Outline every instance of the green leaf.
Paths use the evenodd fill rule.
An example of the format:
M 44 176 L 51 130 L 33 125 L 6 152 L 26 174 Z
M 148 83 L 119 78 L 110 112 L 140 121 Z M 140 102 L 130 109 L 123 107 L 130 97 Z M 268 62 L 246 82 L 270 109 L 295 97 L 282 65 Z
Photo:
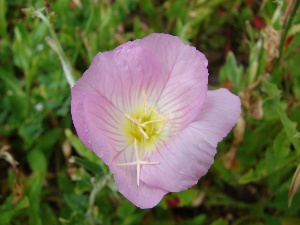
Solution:
M 134 205 L 131 202 L 127 201 L 123 201 L 121 205 L 118 207 L 117 211 L 117 215 L 122 219 L 126 218 L 128 215 L 132 215 L 135 209 Z
M 205 224 L 206 215 L 205 214 L 202 214 L 198 215 L 191 219 L 182 221 L 180 224 L 181 225 L 200 225 Z
M 70 208 L 74 211 L 86 212 L 88 207 L 88 203 L 89 199 L 87 195 L 79 195 L 71 193 L 64 195 L 64 199 Z
M 22 91 L 21 84 L 18 80 L 8 68 L 6 68 L 6 71 L 4 68 L 0 68 L 0 79 L 1 79 L 5 82 L 6 86 L 6 89 L 11 90 L 17 95 L 20 96 L 20 97 L 25 95 L 26 94 Z
M 60 172 L 58 175 L 58 181 L 59 189 L 63 192 L 70 193 L 74 191 L 74 184 L 66 174 L 65 172 Z
M 31 151 L 30 151 L 27 157 L 27 159 L 32 170 L 36 172 L 45 172 L 47 168 L 47 163 L 46 159 L 44 155 L 41 151 L 37 150 L 33 150 Z
M 55 213 L 54 209 L 51 208 L 51 205 L 46 204 L 42 204 L 44 205 L 41 205 L 41 217 L 43 218 L 47 218 L 46 222 L 44 219 L 43 224 L 44 225 L 59 225 L 58 221 L 57 216 Z
M 251 169 L 244 175 L 239 179 L 239 183 L 242 184 L 246 184 L 252 182 L 257 181 L 261 179 L 267 175 L 267 170 L 265 166 L 265 160 L 261 160 L 256 167 L 255 170 Z
M 1 224 L 6 225 L 7 225 L 11 224 L 11 220 L 12 220 L 14 215 L 16 215 L 21 212 L 21 210 L 28 208 L 30 204 L 29 200 L 27 196 L 25 196 L 21 199 L 14 205 L 11 204 L 13 196 L 11 196 L 7 198 L 5 202 L 0 205 L 0 218 Z
M 294 173 L 291 183 L 289 191 L 288 202 L 288 206 L 290 207 L 292 203 L 293 198 L 296 193 L 298 190 L 300 186 L 300 164 L 299 164 L 295 172 Z
M 232 174 L 230 170 L 226 169 L 224 165 L 224 162 L 223 162 L 221 157 L 217 157 L 216 156 L 215 161 L 212 166 L 212 169 L 216 170 L 216 173 L 220 175 L 220 179 L 221 179 L 229 183 L 234 179 Z M 248 162 L 249 161 L 249 157 L 247 157 Z
M 213 225 L 228 225 L 228 222 L 224 219 L 218 219 L 211 224 Z
M 277 159 L 274 152 L 273 148 L 268 148 L 266 151 L 265 158 L 265 162 L 266 168 L 268 173 L 270 173 L 277 169 L 278 160 Z
M 180 204 L 178 204 L 182 207 L 187 206 L 191 206 L 193 202 L 199 194 L 199 191 L 197 189 L 191 188 L 190 189 L 180 192 L 176 193 L 176 194 L 179 198 L 180 200 Z
M 72 159 L 70 160 L 77 164 L 88 170 L 94 174 L 100 175 L 100 176 L 104 174 L 105 171 L 103 169 L 99 164 L 93 162 L 86 159 L 84 159 L 77 157 L 73 156 L 75 157 L 70 158 Z
M 33 52 L 29 42 L 29 34 L 25 27 L 25 25 L 21 23 L 17 23 L 14 30 L 14 36 L 15 38 L 12 46 L 13 48 L 14 57 L 14 61 L 15 65 L 19 67 L 25 74 L 25 76 L 27 75 L 30 67 L 30 62 L 32 58 L 32 54 Z
M 38 149 L 42 151 L 45 155 L 49 156 L 53 152 L 53 148 L 54 146 L 57 142 L 62 133 L 62 129 L 58 128 L 56 128 L 54 129 L 48 130 L 46 133 L 39 137 L 35 146 L 35 149 Z
M 6 17 L 7 9 L 7 5 L 6 0 L 0 0 L 0 36 L 7 37 L 7 24 Z
M 241 77 L 243 73 L 243 68 L 242 66 L 238 66 L 234 55 L 232 52 L 229 52 L 227 56 L 227 60 L 225 65 L 221 68 L 220 72 L 220 76 L 221 82 L 224 82 L 226 78 L 230 80 L 235 86 L 239 86 L 240 85 Z
M 15 210 L 21 210 L 29 207 L 30 203 L 29 204 L 29 200 L 27 196 L 24 196 L 15 206 Z
M 298 138 L 299 140 L 300 136 L 300 132 L 298 132 L 292 137 L 294 138 Z
M 98 163 L 100 163 L 101 160 L 96 156 L 94 152 L 87 148 L 78 138 L 78 137 L 74 135 L 70 129 L 66 129 L 65 132 L 65 134 L 67 138 L 71 143 L 71 144 L 75 149 L 78 154 L 84 158 L 88 159 L 93 162 Z
M 262 89 L 268 93 L 269 95 L 270 96 L 266 99 L 274 99 L 275 101 L 279 101 L 279 99 L 281 92 L 278 88 L 277 85 L 267 80 L 268 79 L 263 79 L 262 84 Z
M 276 109 L 280 119 L 289 138 L 293 144 L 293 145 L 298 153 L 300 153 L 299 139 L 294 137 L 296 136 L 298 132 L 296 128 L 296 124 L 291 121 L 288 117 L 287 115 L 280 106 L 281 105 L 277 105 Z
M 40 207 L 41 202 L 39 197 L 40 197 L 45 177 L 45 174 L 38 171 L 36 171 L 28 180 L 29 185 L 26 191 L 29 198 L 30 204 L 30 208 L 29 206 L 28 211 L 30 222 L 30 224 L 42 225 L 42 218 L 40 212 L 41 208 Z M 41 168 L 37 167 L 38 170 Z
M 287 156 L 289 154 L 290 150 L 290 141 L 285 130 L 282 130 L 282 131 L 278 133 L 274 141 L 273 146 L 274 153 L 276 157 L 277 158 L 283 161 L 283 158 Z
M 88 217 L 84 214 L 86 213 L 76 210 L 72 212 L 72 213 L 68 219 L 63 218 L 59 218 L 59 221 L 64 225 L 88 225 L 90 224 L 89 221 Z

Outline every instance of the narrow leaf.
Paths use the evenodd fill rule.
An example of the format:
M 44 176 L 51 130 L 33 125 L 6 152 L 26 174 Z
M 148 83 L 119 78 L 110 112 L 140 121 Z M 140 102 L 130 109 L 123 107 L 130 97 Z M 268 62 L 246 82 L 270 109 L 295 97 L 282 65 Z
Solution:
M 94 152 L 90 150 L 79 140 L 77 136 L 74 135 L 70 129 L 66 129 L 65 132 L 65 134 L 67 138 L 71 143 L 71 144 L 75 149 L 77 153 L 78 154 L 82 157 L 88 159 L 93 162 L 98 163 L 100 162 L 99 158 L 96 156 Z
M 288 136 L 291 140 L 293 144 L 293 145 L 298 153 L 300 152 L 300 148 L 299 139 L 293 137 L 297 134 L 296 124 L 291 121 L 288 117 L 285 111 L 278 105 L 277 108 L 277 112 L 284 127 L 288 135 Z
M 294 196 L 298 190 L 300 186 L 300 165 L 299 165 L 296 170 L 293 176 L 289 191 L 288 202 L 288 206 L 290 207 Z

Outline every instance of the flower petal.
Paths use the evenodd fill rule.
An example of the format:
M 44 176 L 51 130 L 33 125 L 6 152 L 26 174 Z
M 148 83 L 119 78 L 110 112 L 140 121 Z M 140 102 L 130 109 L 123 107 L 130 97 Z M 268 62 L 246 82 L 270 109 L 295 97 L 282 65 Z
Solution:
M 82 86 L 78 85 L 74 84 L 76 85 L 71 89 L 72 95 L 71 106 L 71 110 L 72 120 L 79 138 L 84 144 L 86 146 L 90 149 L 92 149 L 92 147 L 89 141 L 89 139 L 87 131 L 87 127 L 85 121 L 83 106 L 83 104 L 86 94 L 88 94 L 88 91 L 93 92 L 93 90 L 89 90 L 89 87 Z
M 85 96 L 83 105 L 84 117 L 86 131 L 88 138 L 88 143 L 90 144 L 91 148 L 106 164 L 110 164 L 112 160 L 119 152 L 124 151 L 128 145 L 128 140 L 124 136 L 120 127 L 123 122 L 124 118 L 123 114 L 110 102 L 106 98 L 100 94 L 90 94 Z
M 130 42 L 122 45 L 112 51 L 101 53 L 95 56 L 89 68 L 77 82 L 72 89 L 71 111 L 74 125 L 80 139 L 87 147 L 92 148 L 86 130 L 85 117 L 83 107 L 83 103 L 86 95 L 93 94 L 100 95 L 118 109 L 124 113 L 128 113 L 135 107 L 143 101 L 143 95 L 146 95 L 147 99 L 150 103 L 157 101 L 158 95 L 162 90 L 166 79 L 163 75 L 162 67 L 159 61 L 155 59 L 155 58 L 151 52 Z
M 177 37 L 164 34 L 152 34 L 140 40 L 134 41 L 134 42 L 151 51 L 157 58 L 165 68 L 164 68 L 167 72 L 167 81 L 161 94 L 158 103 L 158 110 L 165 115 L 170 115 L 173 125 L 172 130 L 180 130 L 187 126 L 197 115 L 203 104 L 207 93 L 208 73 L 207 66 L 208 62 L 204 55 L 193 47 L 185 44 Z
M 144 167 L 141 171 L 141 180 L 154 187 L 158 187 L 171 192 L 175 192 L 184 190 L 196 184 L 201 177 L 206 174 L 214 160 L 217 143 L 223 139 L 235 124 L 241 112 L 240 99 L 225 89 L 220 89 L 216 91 L 208 91 L 208 95 L 200 113 L 192 123 L 171 140 L 164 145 L 160 150 L 149 158 L 150 161 L 157 161 L 161 163 L 154 167 Z
M 162 75 L 162 66 L 152 53 L 141 47 L 129 42 L 120 46 L 113 51 L 98 54 L 94 59 L 86 75 L 95 78 L 95 83 L 92 84 L 93 88 L 108 98 L 119 109 L 124 112 L 128 112 L 141 103 L 144 92 L 148 98 L 150 96 L 153 98 L 161 91 L 165 82 Z

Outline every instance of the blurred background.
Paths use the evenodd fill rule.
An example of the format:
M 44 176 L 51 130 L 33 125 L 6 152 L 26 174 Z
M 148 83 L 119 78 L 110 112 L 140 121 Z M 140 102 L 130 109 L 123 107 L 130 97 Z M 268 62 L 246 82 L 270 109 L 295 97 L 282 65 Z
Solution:
M 74 225 L 123 224 L 169 224 L 190 225 L 211 224 L 215 225 L 238 224 L 300 225 L 300 194 L 296 192 L 300 184 L 300 149 L 299 145 L 300 101 L 300 29 L 299 0 L 140 0 L 27 0 L 0 0 L 0 198 L 0 224 L 24 225 L 47 225 L 70 224 Z M 154 32 L 170 33 L 179 37 L 205 54 L 209 62 L 209 84 L 211 89 L 224 87 L 241 97 L 243 112 L 235 128 L 218 146 L 215 162 L 206 176 L 202 178 L 194 188 L 178 193 L 170 193 L 153 209 L 139 210 L 117 191 L 112 177 L 107 167 L 79 141 L 73 126 L 70 113 L 70 83 L 79 78 L 88 67 L 93 57 L 99 52 L 110 50 L 125 42 L 143 37 Z

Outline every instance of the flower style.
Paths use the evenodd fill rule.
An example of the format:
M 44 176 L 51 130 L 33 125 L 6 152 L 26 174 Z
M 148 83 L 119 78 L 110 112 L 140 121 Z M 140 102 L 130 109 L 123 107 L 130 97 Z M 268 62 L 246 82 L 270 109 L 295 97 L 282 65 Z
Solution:
M 217 144 L 225 137 L 235 124 L 241 112 L 240 99 L 225 89 L 207 91 L 208 75 L 207 67 L 208 62 L 204 55 L 193 47 L 185 44 L 177 37 L 165 34 L 153 34 L 142 39 L 123 44 L 114 50 L 97 54 L 88 69 L 78 81 L 72 89 L 71 113 L 74 125 L 80 139 L 87 147 L 95 152 L 109 167 L 114 176 L 117 187 L 124 196 L 137 206 L 141 208 L 151 208 L 158 204 L 164 195 L 169 192 L 178 192 L 186 189 L 196 184 L 201 177 L 206 174 L 214 160 Z

